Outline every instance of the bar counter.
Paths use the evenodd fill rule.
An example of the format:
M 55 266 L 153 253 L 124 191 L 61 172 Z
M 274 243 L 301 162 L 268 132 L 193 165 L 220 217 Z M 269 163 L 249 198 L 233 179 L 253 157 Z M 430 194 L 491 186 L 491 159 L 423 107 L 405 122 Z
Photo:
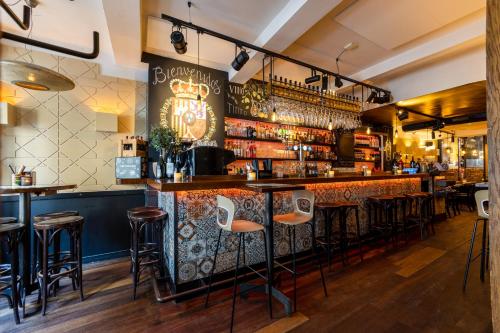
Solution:
M 346 176 L 303 178 L 279 178 L 265 179 L 249 182 L 244 178 L 231 176 L 216 176 L 196 177 L 193 181 L 181 182 L 147 179 L 149 191 L 157 194 L 158 206 L 168 212 L 169 218 L 164 231 L 164 256 L 174 291 L 182 291 L 196 284 L 196 280 L 207 277 L 212 267 L 218 231 L 216 220 L 216 198 L 218 194 L 228 197 L 234 202 L 236 209 L 236 218 L 246 219 L 263 224 L 265 219 L 264 195 L 256 193 L 245 188 L 248 184 L 261 183 L 300 184 L 316 194 L 316 202 L 339 201 L 352 201 L 360 204 L 360 215 L 361 233 L 365 234 L 368 230 L 367 211 L 365 201 L 368 196 L 387 194 L 404 194 L 421 190 L 421 182 L 428 174 L 404 175 L 377 174 L 369 176 L 350 175 Z M 223 233 L 215 273 L 233 269 L 237 246 L 237 237 Z M 264 242 L 261 234 L 246 237 L 247 260 L 251 265 L 265 261 Z M 282 226 L 278 225 L 274 229 L 274 252 L 276 257 L 288 255 L 288 236 Z M 292 211 L 291 192 L 277 192 L 273 200 L 274 214 L 281 214 Z M 311 245 L 310 229 L 300 226 L 297 230 L 297 252 L 310 249 Z M 323 216 L 317 216 L 317 235 L 322 235 L 324 228 Z M 348 229 L 355 228 L 353 217 L 349 216 Z

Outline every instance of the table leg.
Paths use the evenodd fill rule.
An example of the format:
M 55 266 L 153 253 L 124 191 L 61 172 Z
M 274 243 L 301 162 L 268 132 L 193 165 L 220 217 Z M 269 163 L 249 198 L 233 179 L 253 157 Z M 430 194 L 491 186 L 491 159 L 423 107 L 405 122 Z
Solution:
M 267 292 L 272 294 L 273 285 L 274 269 L 274 243 L 273 220 L 273 192 L 265 193 L 265 209 L 266 213 L 265 226 L 266 231 L 265 235 L 267 244 L 267 270 L 269 275 L 267 278 Z M 272 317 L 272 304 L 269 309 L 271 319 Z
M 23 263 L 22 268 L 23 283 L 25 290 L 26 294 L 30 294 L 33 289 L 32 287 L 31 266 L 31 239 L 33 232 L 32 233 L 31 214 L 31 194 L 27 192 L 19 193 L 19 221 L 25 225 L 25 231 L 23 237 Z

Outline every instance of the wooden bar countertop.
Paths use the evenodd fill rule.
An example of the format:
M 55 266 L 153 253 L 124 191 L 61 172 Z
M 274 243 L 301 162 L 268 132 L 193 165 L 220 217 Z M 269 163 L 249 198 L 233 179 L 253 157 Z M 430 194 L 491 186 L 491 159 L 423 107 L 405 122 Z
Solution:
M 325 183 L 346 182 L 361 181 L 384 180 L 412 178 L 427 178 L 428 174 L 415 174 L 411 175 L 407 174 L 398 175 L 394 175 L 387 173 L 380 173 L 369 176 L 355 175 L 340 175 L 332 177 L 315 177 L 297 178 L 293 177 L 287 178 L 275 178 L 261 179 L 254 181 L 247 181 L 245 176 L 199 176 L 195 177 L 190 181 L 176 181 L 169 179 L 136 179 L 136 184 L 146 184 L 152 188 L 162 192 L 169 192 L 195 190 L 224 189 L 225 188 L 242 188 L 249 184 L 262 183 L 297 184 L 312 184 Z M 130 180 L 123 183 L 117 180 L 119 184 L 130 184 L 134 182 Z

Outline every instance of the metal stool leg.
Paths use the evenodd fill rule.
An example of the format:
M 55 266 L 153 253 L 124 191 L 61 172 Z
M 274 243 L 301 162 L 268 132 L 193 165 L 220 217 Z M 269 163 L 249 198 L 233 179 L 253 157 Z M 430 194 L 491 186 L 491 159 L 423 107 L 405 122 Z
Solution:
M 234 282 L 233 286 L 232 307 L 231 317 L 230 332 L 233 332 L 234 318 L 235 310 L 235 306 L 237 290 L 238 271 L 240 259 L 240 254 L 242 239 L 242 233 L 240 233 L 239 236 L 239 240 L 237 253 L 236 264 Z
M 18 278 L 19 264 L 18 241 L 18 237 L 17 232 L 14 232 L 11 237 L 11 251 L 12 255 L 11 262 L 11 279 L 12 301 L 13 311 L 16 324 L 20 323 L 19 311 L 18 310 L 19 301 Z
M 221 235 L 222 233 L 222 229 L 220 229 L 219 232 L 218 238 L 217 240 L 215 252 L 213 265 L 211 271 L 209 278 L 209 282 L 207 290 L 207 293 L 205 301 L 205 307 L 208 307 L 208 303 L 209 299 L 210 291 L 211 288 L 213 275 L 216 267 L 217 257 L 220 244 Z
M 329 296 L 328 295 L 325 280 L 321 262 L 321 259 L 317 250 L 315 238 L 315 222 L 314 217 L 310 225 L 309 223 L 307 224 L 311 226 L 311 227 L 313 243 L 312 244 L 313 250 L 315 257 L 316 260 L 319 267 L 321 278 L 322 284 L 324 291 L 325 297 Z
M 482 238 L 481 255 L 480 276 L 481 282 L 484 282 L 485 274 L 485 269 L 486 249 L 487 229 L 487 221 L 483 219 L 483 229 Z
M 292 231 L 292 246 L 293 244 L 292 253 L 292 263 L 293 277 L 294 297 L 294 312 L 296 312 L 297 306 L 297 292 L 296 279 L 297 275 L 296 266 L 296 234 L 295 230 L 296 228 L 297 227 L 293 226 L 291 227 Z
M 138 276 L 140 267 L 139 262 L 139 239 L 138 235 L 139 231 L 139 225 L 135 223 L 133 223 L 133 231 L 132 229 L 133 235 L 133 241 L 132 245 L 133 249 L 132 253 L 133 255 L 133 273 L 132 271 L 133 277 L 133 300 L 137 299 L 136 298 L 136 293 L 138 282 Z
M 356 227 L 357 238 L 358 244 L 358 249 L 361 262 L 362 260 L 363 262 L 363 257 L 362 244 L 360 228 L 359 217 L 359 211 L 358 207 L 355 207 L 355 211 Z
M 77 237 L 78 241 L 77 243 L 78 249 L 77 253 L 78 257 L 78 270 L 77 268 L 78 274 L 78 280 L 80 295 L 80 300 L 82 301 L 84 300 L 83 287 L 83 279 L 82 258 L 82 225 L 79 225 L 75 228 L 77 228 Z
M 270 279 L 271 278 L 267 263 L 268 263 L 269 257 L 268 259 L 267 249 L 268 243 L 267 245 L 266 235 L 264 230 L 262 230 L 262 233 L 264 241 L 265 258 L 266 262 L 266 274 L 267 279 Z M 272 290 L 267 290 L 268 300 L 268 310 L 270 318 L 271 320 L 272 318 Z
M 466 268 L 464 273 L 463 284 L 463 292 L 465 292 L 467 283 L 471 260 L 472 260 L 473 250 L 475 238 L 476 237 L 477 227 L 479 219 L 475 222 L 470 242 L 470 246 L 467 260 L 466 264 Z
M 42 281 L 41 285 L 42 305 L 42 316 L 45 316 L 46 312 L 48 293 L 48 248 L 49 244 L 48 235 L 48 231 L 43 229 L 42 234 L 43 249 L 42 258 Z

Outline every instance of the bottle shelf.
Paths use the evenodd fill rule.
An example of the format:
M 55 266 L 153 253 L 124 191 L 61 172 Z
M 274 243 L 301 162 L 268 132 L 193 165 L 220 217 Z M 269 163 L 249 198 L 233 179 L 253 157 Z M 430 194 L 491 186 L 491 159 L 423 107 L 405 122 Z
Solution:
M 298 159 L 294 158 L 268 158 L 258 157 L 254 158 L 250 157 L 236 157 L 236 161 L 241 160 L 267 160 L 269 159 L 277 161 L 299 161 Z M 332 162 L 337 160 L 329 159 L 307 159 L 303 162 Z
M 354 145 L 354 148 L 365 149 L 381 150 L 380 149 L 380 147 L 374 147 L 359 145 Z
M 250 141 L 254 141 L 269 142 L 282 143 L 283 141 L 279 139 L 274 139 L 256 138 L 251 138 L 240 136 L 225 136 L 225 139 L 238 140 Z
M 273 139 L 255 138 L 251 138 L 239 136 L 226 136 L 225 139 L 232 140 L 254 141 L 266 142 L 283 143 L 294 142 L 292 141 L 285 141 L 278 139 Z M 305 145 L 318 146 L 330 147 L 335 146 L 335 144 L 311 142 L 303 142 L 301 143 Z
M 240 116 L 242 117 L 228 116 L 226 114 L 225 118 L 227 118 L 237 120 L 242 120 L 256 122 L 271 124 L 276 125 L 281 125 L 292 126 L 309 129 L 314 129 L 318 130 L 332 132 L 326 128 L 321 127 L 307 126 L 308 125 L 290 123 L 277 121 L 272 121 L 265 118 L 259 118 Z
M 355 162 L 371 162 L 373 163 L 380 162 L 380 159 L 373 159 L 375 160 L 367 159 L 355 159 Z

